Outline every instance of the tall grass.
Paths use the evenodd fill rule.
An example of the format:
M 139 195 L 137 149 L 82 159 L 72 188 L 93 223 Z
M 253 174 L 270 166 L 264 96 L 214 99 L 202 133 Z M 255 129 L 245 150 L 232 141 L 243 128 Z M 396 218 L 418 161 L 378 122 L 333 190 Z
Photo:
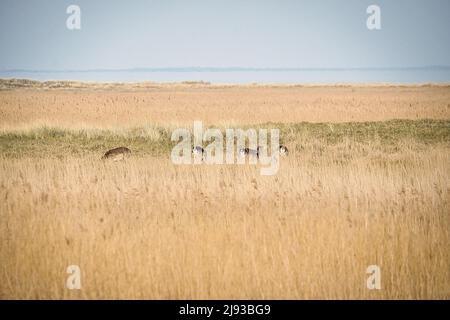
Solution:
M 219 298 L 278 299 L 289 298 L 450 299 L 450 293 L 450 124 L 449 92 L 448 87 L 264 87 L 221 87 L 198 84 L 174 86 L 145 85 L 134 87 L 69 84 L 43 84 L 43 90 L 36 90 L 36 83 L 18 82 L 28 88 L 0 91 L 0 299 L 154 298 L 215 299 Z M 177 126 L 190 127 L 193 120 L 203 120 L 206 126 L 280 128 L 282 141 L 290 148 L 290 156 L 281 159 L 279 172 L 273 176 L 261 176 L 257 165 L 174 165 L 168 160 L 171 148 L 170 133 Z M 125 162 L 100 161 L 105 150 L 122 145 L 129 147 L 133 154 Z M 381 269 L 381 290 L 369 290 L 366 285 L 368 265 L 378 265 Z M 66 286 L 68 265 L 78 265 L 81 270 L 81 290 L 69 290 Z M 62 86 L 71 90 L 48 89 L 52 86 Z
M 449 246 L 450 154 L 447 146 L 441 144 L 401 143 L 393 150 L 384 150 L 349 139 L 336 144 L 304 144 L 304 150 L 296 150 L 282 161 L 278 174 L 272 177 L 260 176 L 258 168 L 250 165 L 232 166 L 174 166 L 167 158 L 148 155 L 135 156 L 124 162 L 103 162 L 93 154 L 67 156 L 62 158 L 26 156 L 18 158 L 5 157 L 1 159 L 0 216 L 0 297 L 7 298 L 318 298 L 449 298 L 450 262 Z M 65 287 L 67 265 L 78 264 L 82 272 L 82 291 L 72 291 Z M 383 289 L 371 291 L 366 288 L 366 267 L 373 264 L 381 266 Z
M 450 140 L 450 121 L 442 120 L 392 120 L 383 122 L 320 123 L 269 123 L 253 125 L 236 125 L 232 127 L 218 126 L 225 137 L 225 128 L 240 128 L 244 129 L 253 128 L 276 128 L 280 130 L 281 143 L 289 144 L 291 150 L 315 152 L 335 152 L 338 146 L 350 141 L 355 148 L 354 152 L 368 150 L 382 152 L 394 152 L 403 145 L 414 141 L 416 148 L 424 148 L 428 145 L 446 145 Z M 136 156 L 144 156 L 148 155 L 168 158 L 171 149 L 178 141 L 171 141 L 171 133 L 175 126 L 147 125 L 139 127 L 107 129 L 92 127 L 80 128 L 50 127 L 46 126 L 10 129 L 0 130 L 0 151 L 3 157 L 55 157 L 62 158 L 74 155 L 100 155 L 108 149 L 122 145 L 129 147 Z M 192 124 L 183 126 L 193 133 Z M 339 157 L 339 153 L 335 153 L 333 157 Z M 205 129 L 214 126 L 205 126 Z
M 100 84 L 84 85 L 85 89 L 38 89 L 33 87 L 29 89 L 0 90 L 0 128 L 12 128 L 36 126 L 53 126 L 77 129 L 87 127 L 113 129 L 145 126 L 149 123 L 164 126 L 178 126 L 191 125 L 194 120 L 200 120 L 208 125 L 221 126 L 231 126 L 243 124 L 312 122 L 356 122 L 383 121 L 395 119 L 433 119 L 448 120 L 450 116 L 450 86 L 370 87 L 364 86 L 320 86 L 316 87 L 298 86 L 232 86 L 228 87 L 204 85 L 163 85 L 142 88 L 138 85 L 117 85 L 112 88 Z

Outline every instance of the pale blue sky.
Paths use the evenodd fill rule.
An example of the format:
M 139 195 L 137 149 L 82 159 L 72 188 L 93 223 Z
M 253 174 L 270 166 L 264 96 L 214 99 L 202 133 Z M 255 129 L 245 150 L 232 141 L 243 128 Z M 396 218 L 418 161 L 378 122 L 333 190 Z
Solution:
M 450 66 L 450 0 L 360 0 L 292 1 L 286 0 L 240 1 L 214 1 L 160 0 L 156 1 L 86 0 L 57 1 L 53 0 L 0 0 L 0 69 L 50 69 L 54 70 L 73 69 L 117 69 L 141 67 L 289 67 L 312 68 L 387 67 L 402 67 L 440 65 Z M 366 28 L 366 7 L 371 4 L 378 4 L 381 8 L 382 30 L 371 31 Z M 71 31 L 66 28 L 66 9 L 71 3 L 81 6 L 81 30 Z

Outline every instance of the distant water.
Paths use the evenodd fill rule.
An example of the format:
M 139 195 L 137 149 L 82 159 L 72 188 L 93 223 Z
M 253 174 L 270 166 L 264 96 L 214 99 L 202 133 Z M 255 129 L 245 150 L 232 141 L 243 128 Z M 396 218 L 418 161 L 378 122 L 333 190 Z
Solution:
M 0 71 L 0 78 L 23 78 L 43 81 L 48 80 L 66 80 L 112 82 L 139 82 L 143 81 L 164 82 L 203 81 L 214 83 L 295 83 L 303 84 L 312 83 L 401 83 L 409 84 L 430 83 L 450 83 L 450 67 L 431 67 L 429 68 L 389 69 L 238 69 L 189 68 L 159 69 L 104 70 L 78 71 L 30 71 L 22 70 Z

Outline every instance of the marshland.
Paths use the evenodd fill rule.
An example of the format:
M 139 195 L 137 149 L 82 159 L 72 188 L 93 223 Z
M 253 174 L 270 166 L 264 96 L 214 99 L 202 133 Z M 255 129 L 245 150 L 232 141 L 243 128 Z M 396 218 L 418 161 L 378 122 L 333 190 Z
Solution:
M 98 84 L 1 80 L 0 98 L 0 297 L 13 299 L 136 298 L 161 299 L 299 299 L 303 298 L 450 299 L 450 87 L 443 85 L 407 86 L 372 85 L 312 86 L 288 85 L 213 85 L 201 83 L 155 84 Z M 279 171 L 273 176 L 260 176 L 258 165 L 175 165 L 170 161 L 171 133 L 175 128 L 191 126 L 195 119 L 217 128 L 279 128 L 281 142 L 289 148 L 289 155 L 281 159 Z M 124 145 L 133 152 L 124 161 L 104 161 L 100 159 L 107 150 Z M 366 269 L 370 265 L 379 265 L 382 277 L 380 290 L 368 290 Z M 81 290 L 68 290 L 66 267 L 77 264 L 81 271 Z

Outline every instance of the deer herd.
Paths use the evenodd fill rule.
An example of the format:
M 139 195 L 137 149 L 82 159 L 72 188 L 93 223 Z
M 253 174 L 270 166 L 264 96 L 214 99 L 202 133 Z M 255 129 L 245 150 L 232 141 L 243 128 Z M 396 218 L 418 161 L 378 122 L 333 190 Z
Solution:
M 111 159 L 114 161 L 118 161 L 123 160 L 131 154 L 131 150 L 126 147 L 119 147 L 107 151 L 102 157 L 102 159 Z M 261 147 L 257 147 L 256 149 L 246 148 L 241 148 L 239 151 L 239 155 L 259 158 L 261 150 Z M 192 149 L 192 154 L 201 156 L 203 160 L 205 154 L 205 149 L 200 146 L 194 146 Z M 289 152 L 288 148 L 284 145 L 279 145 L 279 154 L 282 156 L 288 156 Z

